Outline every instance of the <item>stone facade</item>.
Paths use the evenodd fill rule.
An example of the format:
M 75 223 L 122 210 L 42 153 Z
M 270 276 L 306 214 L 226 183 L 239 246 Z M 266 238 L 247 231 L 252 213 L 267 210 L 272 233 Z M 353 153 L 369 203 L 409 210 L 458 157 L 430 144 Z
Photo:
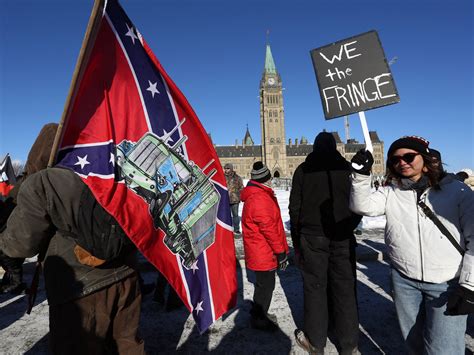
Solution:
M 267 44 L 266 49 L 265 66 L 260 83 L 259 95 L 260 107 L 261 145 L 255 145 L 247 127 L 242 143 L 236 141 L 235 145 L 225 146 L 215 146 L 221 164 L 232 163 L 237 174 L 244 178 L 249 178 L 252 165 L 255 161 L 262 160 L 268 167 L 274 177 L 291 177 L 297 166 L 303 162 L 308 154 L 312 151 L 312 141 L 310 142 L 304 137 L 286 142 L 284 105 L 283 100 L 283 90 L 281 77 L 276 68 L 269 44 Z M 370 133 L 374 150 L 374 159 L 373 176 L 381 178 L 385 173 L 384 160 L 384 145 L 375 131 Z M 360 149 L 365 148 L 365 144 L 361 144 L 354 140 L 349 140 L 345 144 L 340 138 L 338 132 L 332 132 L 336 140 L 339 152 L 348 160 Z

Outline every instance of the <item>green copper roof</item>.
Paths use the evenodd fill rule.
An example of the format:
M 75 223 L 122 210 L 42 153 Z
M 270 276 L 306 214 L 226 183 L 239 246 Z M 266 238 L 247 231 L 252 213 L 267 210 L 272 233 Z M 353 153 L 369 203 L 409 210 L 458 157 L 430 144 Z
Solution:
M 269 43 L 268 45 L 267 43 L 266 48 L 265 67 L 265 72 L 268 73 L 276 74 L 276 69 Z
M 249 146 L 250 145 L 254 145 L 253 139 L 252 139 L 248 128 L 248 124 L 247 127 L 247 128 L 244 138 L 245 145 Z

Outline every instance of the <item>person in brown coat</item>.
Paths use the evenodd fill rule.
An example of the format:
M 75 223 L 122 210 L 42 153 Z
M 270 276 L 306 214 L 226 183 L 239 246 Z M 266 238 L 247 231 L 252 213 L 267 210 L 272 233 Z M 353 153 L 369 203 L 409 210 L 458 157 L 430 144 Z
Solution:
M 53 354 L 144 354 L 144 342 L 137 336 L 141 304 L 141 295 L 137 270 L 136 248 L 128 248 L 116 258 L 96 267 L 82 263 L 75 252 L 77 245 L 73 236 L 79 229 L 79 215 L 87 215 L 88 211 L 83 208 L 83 196 L 91 193 L 88 187 L 77 174 L 70 170 L 61 168 L 48 168 L 28 176 L 20 188 L 17 198 L 17 205 L 7 221 L 7 227 L 0 235 L 0 249 L 7 255 L 13 257 L 32 257 L 38 253 L 43 266 L 46 292 L 49 305 L 49 335 L 50 349 Z M 110 235 L 121 226 L 109 222 Z
M 224 172 L 226 180 L 229 196 L 229 200 L 231 209 L 232 217 L 234 232 L 236 234 L 241 234 L 240 229 L 240 220 L 239 213 L 240 193 L 243 188 L 243 184 L 242 179 L 233 169 L 233 165 L 229 163 L 224 165 Z

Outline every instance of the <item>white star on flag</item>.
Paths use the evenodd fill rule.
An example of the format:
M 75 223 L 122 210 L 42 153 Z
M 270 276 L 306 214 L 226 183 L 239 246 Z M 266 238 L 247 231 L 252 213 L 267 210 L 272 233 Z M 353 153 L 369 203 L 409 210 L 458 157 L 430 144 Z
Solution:
M 129 36 L 132 40 L 133 44 L 135 44 L 135 39 L 139 40 L 138 39 L 138 38 L 135 34 L 133 30 L 133 26 L 131 27 L 128 26 L 128 24 L 126 24 L 128 31 L 125 35 L 125 36 Z
M 202 311 L 203 311 L 202 305 L 203 303 L 203 301 L 200 301 L 195 307 L 196 314 L 197 316 L 199 312 Z
M 149 84 L 149 86 L 146 90 L 151 92 L 152 96 L 152 98 L 154 98 L 154 94 L 156 93 L 160 94 L 159 90 L 158 92 L 156 85 L 157 87 L 157 82 L 153 83 L 152 82 L 148 80 Z
M 115 157 L 113 153 L 111 151 L 110 156 L 109 163 L 111 163 L 114 167 L 115 165 Z
M 190 268 L 193 270 L 193 275 L 197 269 L 198 271 L 199 269 L 198 265 L 197 267 L 198 260 L 197 260 L 193 263 L 192 264 Z
M 75 165 L 80 165 L 82 170 L 86 164 L 87 165 L 91 163 L 87 161 L 87 159 L 88 155 L 83 156 L 85 157 L 81 157 L 77 156 L 78 160 L 79 161 L 74 164 Z
M 167 131 L 163 129 L 163 136 L 161 136 L 161 137 L 168 146 L 172 146 L 170 145 L 170 141 L 172 144 L 173 140 L 171 137 L 172 136 L 168 136 L 168 132 Z

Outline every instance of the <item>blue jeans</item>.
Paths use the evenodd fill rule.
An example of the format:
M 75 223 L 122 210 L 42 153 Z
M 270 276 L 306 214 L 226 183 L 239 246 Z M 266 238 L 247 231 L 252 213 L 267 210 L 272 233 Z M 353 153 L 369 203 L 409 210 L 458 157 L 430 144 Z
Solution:
M 239 208 L 239 203 L 234 203 L 236 204 L 230 204 L 232 217 L 232 221 L 234 230 L 234 232 L 240 232 L 240 219 L 238 214 Z
M 460 355 L 465 353 L 465 335 L 467 320 L 467 315 L 455 316 L 444 315 L 448 296 L 458 285 L 458 279 L 438 284 L 419 281 L 408 278 L 392 268 L 391 272 L 392 292 L 401 331 L 410 354 L 435 354 Z

